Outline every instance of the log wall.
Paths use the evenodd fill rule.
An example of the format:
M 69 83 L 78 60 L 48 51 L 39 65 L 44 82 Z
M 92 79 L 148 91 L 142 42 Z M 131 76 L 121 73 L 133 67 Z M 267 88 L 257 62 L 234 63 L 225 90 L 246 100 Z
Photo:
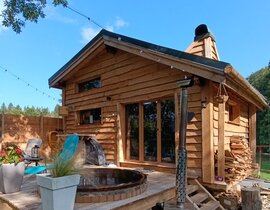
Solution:
M 174 97 L 176 92 L 179 92 L 176 81 L 183 79 L 186 74 L 181 71 L 147 59 L 118 50 L 116 54 L 108 53 L 104 50 L 92 60 L 79 69 L 76 69 L 76 74 L 71 76 L 67 81 L 64 93 L 65 99 L 64 103 L 70 110 L 69 114 L 66 118 L 66 132 L 90 133 L 95 134 L 105 151 L 106 157 L 108 161 L 117 161 L 117 138 L 118 134 L 117 111 L 117 104 L 122 104 L 135 103 L 145 101 L 155 100 L 166 97 Z M 201 139 L 200 86 L 195 86 L 189 89 L 189 111 L 195 112 L 195 117 L 192 122 L 188 125 L 187 138 L 187 146 L 189 158 L 188 163 L 188 167 L 190 167 L 201 170 Z M 79 125 L 76 121 L 78 117 L 79 110 L 90 109 L 101 108 L 102 116 L 102 120 L 101 124 Z M 78 83 L 92 79 L 100 76 L 103 87 L 79 93 L 76 89 Z M 110 96 L 110 100 L 106 99 Z
M 228 109 L 225 110 L 225 129 L 224 127 L 225 133 L 225 144 L 224 149 L 226 150 L 230 150 L 230 137 L 233 136 L 240 136 L 249 141 L 249 107 L 247 102 L 245 102 L 238 97 L 237 99 L 233 94 L 229 92 L 229 99 L 232 100 L 237 103 L 240 107 L 240 122 L 236 124 L 229 121 L 229 116 Z M 218 104 L 216 101 L 214 104 L 214 117 L 213 115 L 214 123 L 214 147 L 216 151 L 218 148 L 218 112 L 219 112 L 218 108 Z

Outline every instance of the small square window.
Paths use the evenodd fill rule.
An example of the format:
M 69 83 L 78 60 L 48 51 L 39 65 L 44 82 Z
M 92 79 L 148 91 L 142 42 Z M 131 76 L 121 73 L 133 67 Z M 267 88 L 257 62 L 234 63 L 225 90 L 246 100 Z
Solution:
M 235 123 L 238 124 L 240 123 L 240 107 L 238 103 L 237 105 L 237 103 L 233 101 L 229 101 L 228 104 L 227 109 L 229 117 L 229 122 Z
M 101 86 L 101 81 L 100 77 L 98 78 L 97 78 L 87 81 L 83 82 L 78 84 L 78 90 L 79 92 L 83 92 L 88 90 L 96 88 L 100 88 Z
M 97 109 L 93 109 L 83 110 L 79 112 L 80 118 L 80 125 L 89 124 L 97 123 L 101 123 L 101 108 L 95 108 Z

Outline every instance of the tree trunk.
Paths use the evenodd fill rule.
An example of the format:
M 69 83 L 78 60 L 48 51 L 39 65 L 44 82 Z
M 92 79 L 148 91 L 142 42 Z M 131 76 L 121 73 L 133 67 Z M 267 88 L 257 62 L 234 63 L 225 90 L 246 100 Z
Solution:
M 248 188 L 244 188 L 241 190 L 242 206 L 242 210 L 261 210 L 262 208 L 262 203 L 260 195 L 260 188 L 256 187 L 246 187 Z

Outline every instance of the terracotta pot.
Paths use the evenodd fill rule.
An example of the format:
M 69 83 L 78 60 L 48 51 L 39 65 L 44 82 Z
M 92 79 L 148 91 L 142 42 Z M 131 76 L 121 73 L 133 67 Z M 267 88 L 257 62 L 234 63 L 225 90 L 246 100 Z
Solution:
M 2 164 L 0 167 L 0 190 L 2 193 L 6 193 L 6 194 L 20 191 L 23 179 L 24 172 L 25 168 L 25 163 L 23 162 L 19 162 L 19 163 L 15 165 L 14 163 L 10 164 Z

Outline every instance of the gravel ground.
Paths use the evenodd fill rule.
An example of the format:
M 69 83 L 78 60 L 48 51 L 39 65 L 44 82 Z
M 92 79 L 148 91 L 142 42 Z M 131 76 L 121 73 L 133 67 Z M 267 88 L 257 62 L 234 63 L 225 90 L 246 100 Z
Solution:
M 262 210 L 269 210 L 270 208 L 270 195 L 266 196 L 268 195 L 263 195 L 261 196 L 262 202 L 262 208 L 263 206 Z

